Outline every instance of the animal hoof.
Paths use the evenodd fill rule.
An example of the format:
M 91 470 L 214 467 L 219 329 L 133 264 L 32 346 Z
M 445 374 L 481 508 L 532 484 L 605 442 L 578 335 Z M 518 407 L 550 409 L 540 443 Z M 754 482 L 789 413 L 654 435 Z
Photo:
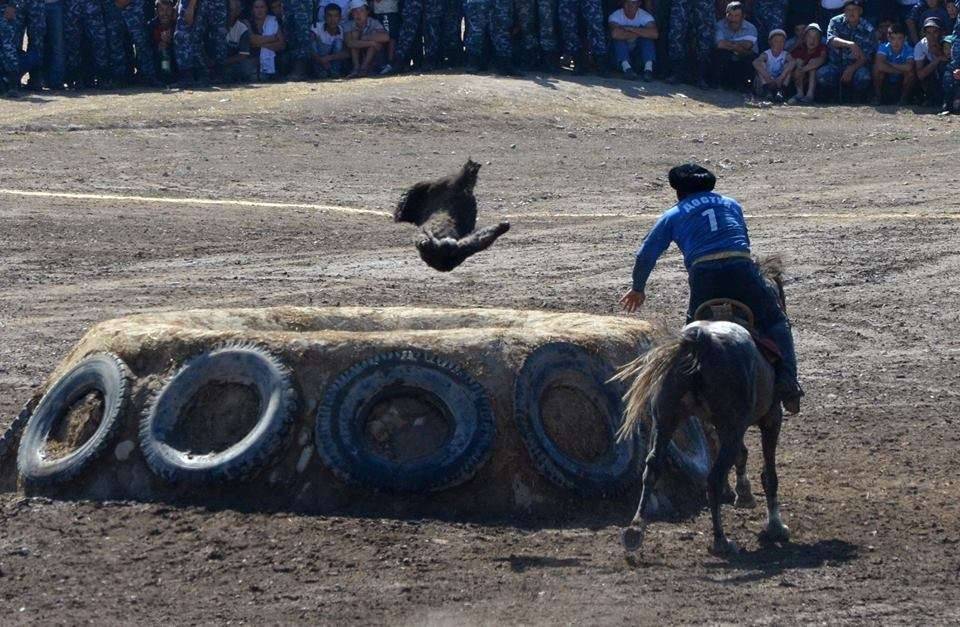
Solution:
M 734 541 L 725 538 L 716 540 L 715 541 L 711 550 L 711 554 L 721 557 L 729 557 L 737 555 L 739 552 L 739 548 Z
M 784 543 L 789 541 L 790 537 L 790 532 L 788 527 L 782 523 L 779 525 L 768 525 L 759 535 L 760 542 L 769 543 Z
M 740 495 L 738 494 L 734 503 L 734 507 L 745 509 L 752 509 L 757 506 L 757 502 L 753 495 L 751 494 Z
M 629 553 L 633 553 L 640 549 L 644 539 L 645 533 L 645 527 L 631 526 L 621 530 L 621 542 L 625 550 Z

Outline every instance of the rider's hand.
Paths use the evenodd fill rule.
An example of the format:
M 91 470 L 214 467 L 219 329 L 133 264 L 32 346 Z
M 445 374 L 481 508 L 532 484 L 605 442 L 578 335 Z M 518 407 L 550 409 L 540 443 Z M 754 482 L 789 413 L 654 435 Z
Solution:
M 641 307 L 646 300 L 646 296 L 644 292 L 639 292 L 631 289 L 631 290 L 624 294 L 619 303 L 627 313 L 632 313 Z

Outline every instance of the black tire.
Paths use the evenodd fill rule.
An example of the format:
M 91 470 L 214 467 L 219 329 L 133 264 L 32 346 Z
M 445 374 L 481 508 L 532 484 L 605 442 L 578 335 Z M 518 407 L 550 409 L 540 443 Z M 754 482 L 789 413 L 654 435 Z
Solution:
M 114 354 L 101 353 L 86 357 L 50 387 L 39 403 L 26 425 L 20 440 L 17 461 L 19 475 L 29 484 L 38 486 L 60 484 L 75 478 L 105 451 L 117 432 L 129 401 L 131 374 L 124 362 Z M 74 451 L 60 458 L 46 459 L 43 451 L 50 434 L 67 414 L 73 404 L 91 392 L 98 392 L 103 395 L 103 416 L 93 435 Z
M 696 416 L 689 416 L 681 425 L 668 446 L 667 453 L 668 462 L 677 470 L 698 485 L 706 485 L 706 481 L 713 462 L 706 434 L 700 421 Z M 682 434 L 682 444 L 678 442 L 677 436 Z
M 616 433 L 622 421 L 622 387 L 609 382 L 615 371 L 611 365 L 577 345 L 559 342 L 543 345 L 527 357 L 516 381 L 515 396 L 515 416 L 518 429 L 535 467 L 554 484 L 572 490 L 585 497 L 611 497 L 619 495 L 638 484 L 640 477 L 639 450 L 645 445 L 645 434 L 617 443 Z M 607 449 L 597 461 L 579 460 L 563 451 L 549 436 L 544 421 L 542 403 L 548 390 L 561 385 L 572 388 L 589 402 L 589 406 L 600 412 Z
M 26 403 L 21 410 L 18 415 L 11 423 L 7 429 L 0 438 L 0 465 L 8 453 L 16 448 L 20 440 L 21 434 L 26 425 L 33 413 L 34 407 L 34 399 Z
M 483 387 L 459 367 L 425 351 L 405 350 L 381 354 L 356 364 L 339 376 L 328 388 L 318 410 L 315 431 L 316 446 L 321 459 L 338 477 L 348 482 L 386 491 L 424 493 L 445 489 L 462 483 L 471 478 L 490 456 L 496 430 L 492 406 Z M 367 432 L 377 404 L 399 398 L 416 398 L 433 407 L 446 421 L 448 431 L 442 442 L 421 456 L 408 460 L 397 461 L 377 452 Z
M 265 466 L 283 443 L 297 412 L 298 403 L 290 372 L 278 359 L 265 350 L 252 344 L 225 344 L 189 359 L 148 403 L 140 422 L 139 443 L 148 464 L 155 474 L 171 483 L 203 484 L 247 479 Z M 259 413 L 255 424 L 241 440 L 223 450 L 202 454 L 193 454 L 170 445 L 169 440 L 183 412 L 199 390 L 209 384 L 239 384 L 256 388 L 259 398 Z

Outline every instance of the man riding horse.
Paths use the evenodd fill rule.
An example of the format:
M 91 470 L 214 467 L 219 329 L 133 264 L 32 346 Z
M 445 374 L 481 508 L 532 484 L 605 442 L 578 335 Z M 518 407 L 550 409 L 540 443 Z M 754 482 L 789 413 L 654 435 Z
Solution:
M 699 306 L 709 300 L 723 298 L 739 301 L 752 310 L 758 332 L 772 340 L 778 347 L 781 357 L 776 363 L 776 392 L 786 412 L 793 414 L 798 412 L 803 392 L 798 382 L 795 350 L 789 321 L 775 293 L 767 288 L 758 268 L 751 257 L 748 233 L 742 209 L 734 199 L 713 192 L 717 177 L 708 170 L 696 164 L 684 164 L 670 169 L 669 183 L 676 191 L 678 203 L 662 214 L 645 238 L 636 258 L 631 289 L 621 298 L 620 303 L 628 313 L 635 311 L 644 303 L 646 282 L 661 254 L 674 242 L 681 250 L 688 273 L 690 292 L 687 322 L 691 322 Z

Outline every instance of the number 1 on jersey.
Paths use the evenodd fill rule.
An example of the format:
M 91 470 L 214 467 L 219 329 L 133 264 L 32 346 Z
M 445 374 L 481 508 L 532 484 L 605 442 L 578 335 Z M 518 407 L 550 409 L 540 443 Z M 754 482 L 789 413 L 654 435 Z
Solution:
M 715 210 L 712 208 L 702 211 L 701 216 L 704 216 L 708 219 L 711 232 L 716 232 L 718 229 L 718 224 L 716 219 Z

